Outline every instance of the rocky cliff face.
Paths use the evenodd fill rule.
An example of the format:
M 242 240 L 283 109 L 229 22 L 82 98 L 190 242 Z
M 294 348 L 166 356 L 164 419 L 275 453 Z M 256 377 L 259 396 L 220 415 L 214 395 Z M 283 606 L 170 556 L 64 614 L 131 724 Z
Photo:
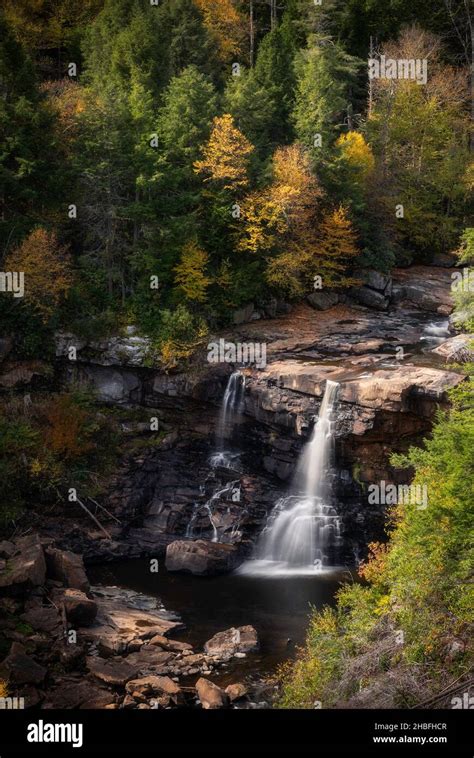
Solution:
M 160 441 L 125 458 L 112 484 L 105 504 L 121 522 L 110 525 L 111 540 L 90 538 L 81 527 L 64 529 L 63 544 L 84 552 L 86 559 L 97 560 L 163 551 L 172 541 L 200 538 L 238 545 L 240 556 L 248 555 L 275 502 L 286 491 L 302 448 L 309 437 L 328 378 L 339 384 L 334 423 L 336 465 L 331 473 L 333 504 L 342 516 L 346 561 L 362 553 L 367 541 L 382 536 L 384 508 L 367 504 L 366 485 L 380 480 L 406 482 L 407 473 L 394 470 L 389 461 L 390 454 L 419 442 L 429 431 L 436 408 L 447 402 L 447 391 L 463 380 L 462 373 L 444 368 L 449 356 L 468 357 L 466 342 L 452 336 L 446 315 L 451 310 L 449 269 L 416 267 L 395 272 L 393 279 L 372 272 L 359 292 L 323 301 L 318 297 L 270 320 L 254 313 L 221 337 L 233 343 L 265 343 L 268 363 L 264 368 L 242 367 L 246 382 L 242 413 L 228 444 L 230 456 L 223 465 L 209 462 L 215 447 L 218 411 L 233 364 L 208 362 L 205 348 L 196 355 L 192 366 L 182 373 L 168 374 L 147 366 L 148 339 L 137 336 L 132 327 L 123 337 L 88 344 L 64 333 L 57 338 L 57 375 L 62 383 L 77 382 L 91 387 L 100 403 L 127 408 L 141 405 L 160 417 Z M 2 383 L 11 385 L 12 370 L 7 361 Z M 130 429 L 123 432 L 135 437 L 150 430 Z M 377 303 L 368 302 L 378 293 Z

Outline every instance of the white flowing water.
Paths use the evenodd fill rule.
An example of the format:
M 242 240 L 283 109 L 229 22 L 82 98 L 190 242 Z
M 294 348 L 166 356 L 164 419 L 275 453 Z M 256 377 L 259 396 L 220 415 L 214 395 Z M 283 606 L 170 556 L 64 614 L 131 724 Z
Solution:
M 271 513 L 256 549 L 256 560 L 248 561 L 241 569 L 241 573 L 256 574 L 269 574 L 310 573 L 321 570 L 329 565 L 330 559 L 328 553 L 340 543 L 340 521 L 335 510 L 328 502 L 327 476 L 333 439 L 332 430 L 332 415 L 339 385 L 328 379 L 317 420 L 310 440 L 305 447 L 299 461 L 292 486 L 293 494 L 279 500 Z
M 209 460 L 211 468 L 233 468 L 240 454 L 224 449 L 226 442 L 231 438 L 234 426 L 242 410 L 245 384 L 245 377 L 240 371 L 234 371 L 229 378 L 221 405 L 216 435 L 216 451 L 211 456 Z M 240 484 L 238 480 L 227 484 L 223 488 L 220 484 L 205 502 L 196 502 L 193 507 L 189 521 L 186 528 L 185 537 L 191 539 L 195 538 L 198 519 L 202 518 L 204 510 L 207 514 L 209 525 L 212 530 L 212 542 L 219 542 L 218 521 L 214 512 L 215 506 L 219 505 L 221 498 L 236 501 L 236 492 L 240 501 Z M 231 534 L 231 539 L 235 535 Z
M 422 337 L 421 335 L 420 340 L 430 345 L 435 345 L 440 344 L 446 340 L 451 336 L 449 329 L 449 320 L 445 319 L 437 322 L 431 322 L 424 327 Z
M 236 371 L 231 374 L 228 381 L 221 406 L 216 437 L 217 448 L 218 452 L 222 453 L 225 445 L 225 440 L 231 437 L 234 426 L 242 410 L 245 384 L 245 377 L 240 371 Z

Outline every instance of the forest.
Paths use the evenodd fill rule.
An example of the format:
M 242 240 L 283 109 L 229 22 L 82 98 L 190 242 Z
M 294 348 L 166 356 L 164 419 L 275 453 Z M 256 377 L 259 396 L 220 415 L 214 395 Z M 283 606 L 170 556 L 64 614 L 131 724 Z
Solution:
M 473 697 L 473 450 L 474 276 L 472 86 L 472 8 L 467 0 L 59 0 L 0 0 L 0 579 L 0 697 L 26 697 L 34 708 L 174 708 L 267 707 L 275 709 L 458 708 L 456 698 Z M 368 499 L 368 492 L 386 492 L 386 484 L 426 493 L 425 501 Z M 73 630 L 80 636 L 73 655 L 63 637 Z M 111 622 L 115 607 L 127 622 L 117 630 Z M 24 676 L 28 656 L 37 668 L 35 676 Z M 24 556 L 38 556 L 33 577 Z M 63 608 L 63 632 L 52 608 Z M 150 560 L 161 565 L 156 586 Z M 39 643 L 52 636 L 51 651 Z

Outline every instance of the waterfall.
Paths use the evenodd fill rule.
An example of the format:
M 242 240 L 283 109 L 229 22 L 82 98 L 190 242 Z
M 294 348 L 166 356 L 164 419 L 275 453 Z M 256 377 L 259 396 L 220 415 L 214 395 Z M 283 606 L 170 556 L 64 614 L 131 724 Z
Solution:
M 328 502 L 327 475 L 333 439 L 331 419 L 339 385 L 333 381 L 327 380 L 324 396 L 311 438 L 302 452 L 291 488 L 294 493 L 279 500 L 270 515 L 256 549 L 256 560 L 247 562 L 243 568 L 243 573 L 283 574 L 293 572 L 315 572 L 330 564 L 330 554 L 340 543 L 340 521 L 335 510 Z
M 242 410 L 245 384 L 245 376 L 239 371 L 234 371 L 229 378 L 221 405 L 216 435 L 216 451 L 211 456 L 209 460 L 212 470 L 221 467 L 229 469 L 235 467 L 235 460 L 240 454 L 223 449 L 226 443 L 231 438 L 234 426 Z M 196 523 L 203 511 L 207 512 L 210 527 L 212 531 L 212 542 L 219 542 L 219 536 L 218 529 L 219 519 L 214 512 L 214 508 L 219 505 L 221 499 L 231 495 L 233 502 L 240 500 L 240 480 L 235 480 L 222 486 L 217 475 L 216 484 L 214 484 L 214 490 L 206 502 L 198 502 L 194 503 L 189 521 L 186 528 L 185 537 L 191 539 L 195 539 Z M 231 541 L 235 535 L 231 532 Z
M 228 381 L 221 406 L 216 436 L 216 440 L 218 453 L 222 453 L 225 444 L 225 440 L 231 437 L 235 423 L 242 409 L 245 384 L 245 377 L 240 371 L 236 371 L 231 374 Z

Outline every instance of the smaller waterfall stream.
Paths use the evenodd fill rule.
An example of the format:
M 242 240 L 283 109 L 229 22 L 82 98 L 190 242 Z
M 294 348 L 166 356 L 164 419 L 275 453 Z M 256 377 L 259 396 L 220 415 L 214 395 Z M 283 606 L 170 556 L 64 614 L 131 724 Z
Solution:
M 256 548 L 256 560 L 248 561 L 241 569 L 242 573 L 279 574 L 315 572 L 332 563 L 330 554 L 340 543 L 340 520 L 335 510 L 328 502 L 327 476 L 332 445 L 332 413 L 339 385 L 328 379 L 317 420 L 310 440 L 306 445 L 300 458 L 292 485 L 293 494 L 279 500 L 270 515 Z
M 235 423 L 242 409 L 245 384 L 245 377 L 240 371 L 236 371 L 231 374 L 228 381 L 221 406 L 216 437 L 216 440 L 218 452 L 222 452 L 225 444 L 226 439 L 231 437 Z
M 226 445 L 231 439 L 234 427 L 242 410 L 245 385 L 245 376 L 239 371 L 235 371 L 230 375 L 223 398 L 220 411 L 216 435 L 216 450 L 209 459 L 210 467 L 214 470 L 220 467 L 227 469 L 233 469 L 240 454 L 226 449 Z M 223 487 L 218 477 L 213 486 L 213 491 L 206 501 L 195 502 L 185 533 L 186 538 L 192 539 L 200 535 L 197 525 L 203 511 L 207 513 L 209 524 L 212 531 L 212 542 L 219 542 L 218 522 L 213 508 L 223 502 L 238 502 L 240 498 L 240 483 L 238 479 L 227 483 Z M 232 530 L 230 540 L 237 536 L 238 528 Z M 203 494 L 205 485 L 201 485 L 201 493 Z

